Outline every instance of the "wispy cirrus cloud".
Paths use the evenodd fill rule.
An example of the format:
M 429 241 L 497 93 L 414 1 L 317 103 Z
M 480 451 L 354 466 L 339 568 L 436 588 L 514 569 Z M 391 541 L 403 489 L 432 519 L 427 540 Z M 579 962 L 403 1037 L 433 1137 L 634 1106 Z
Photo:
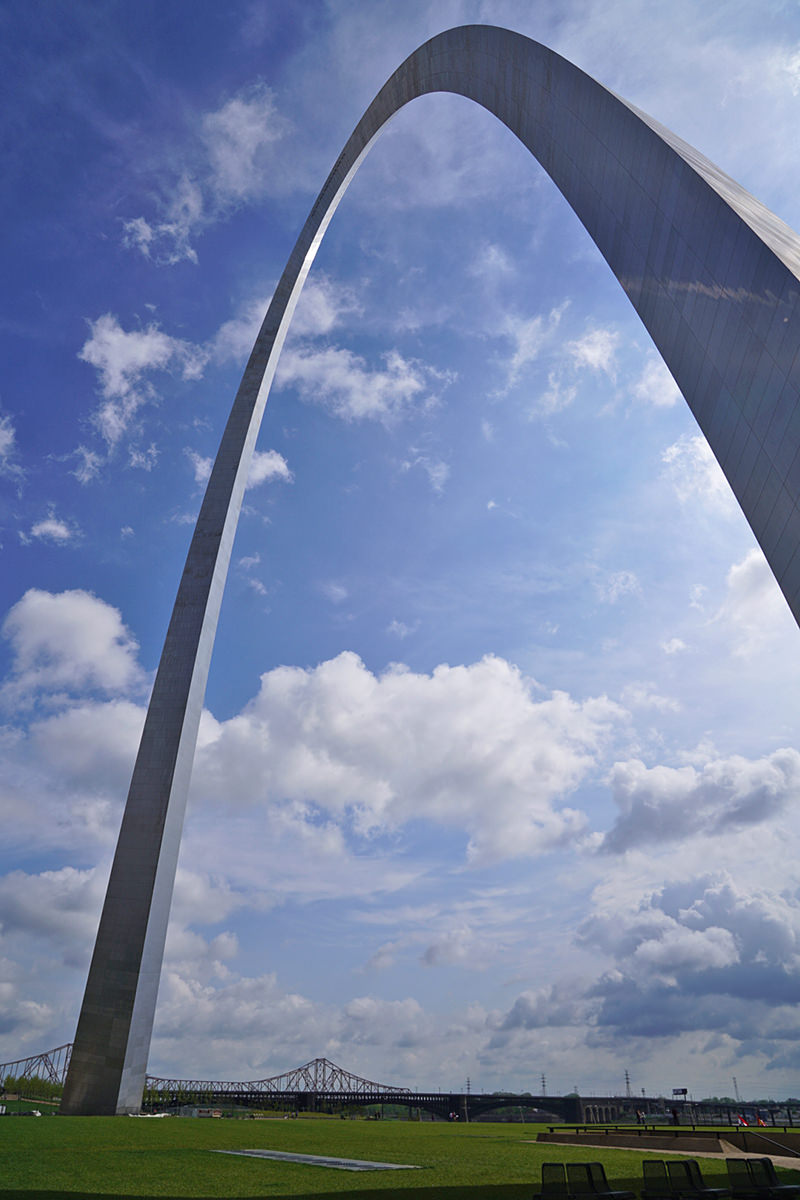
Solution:
M 165 195 L 159 210 L 148 218 L 141 215 L 127 219 L 123 225 L 123 242 L 159 265 L 174 265 L 185 260 L 197 263 L 197 252 L 193 243 L 206 228 L 275 186 L 286 187 L 287 171 L 275 172 L 275 149 L 293 126 L 279 113 L 273 92 L 262 79 L 249 84 L 223 102 L 218 109 L 203 114 L 194 130 L 189 133 L 193 168 L 184 170 Z

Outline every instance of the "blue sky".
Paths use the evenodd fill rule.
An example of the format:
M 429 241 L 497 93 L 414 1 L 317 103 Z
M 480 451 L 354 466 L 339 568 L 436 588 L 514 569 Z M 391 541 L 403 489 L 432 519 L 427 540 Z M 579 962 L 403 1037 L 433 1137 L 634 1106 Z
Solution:
M 331 224 L 304 292 L 264 421 L 223 605 L 187 817 L 150 1064 L 152 1074 L 257 1079 L 323 1055 L 365 1076 L 406 1086 L 539 1089 L 622 1092 L 626 1068 L 637 1091 L 724 1094 L 800 1094 L 800 981 L 796 803 L 800 786 L 798 630 L 693 420 L 606 265 L 540 167 L 498 122 L 460 97 L 428 96 L 409 105 L 372 148 Z M 549 45 L 694 144 L 799 229 L 800 13 L 789 3 L 501 2 L 106 3 L 5 3 L 0 8 L 4 101 L 2 375 L 0 382 L 0 704 L 0 1062 L 71 1040 L 144 708 L 206 476 L 257 325 L 318 188 L 369 100 L 403 58 L 434 32 L 469 21 L 507 25 Z

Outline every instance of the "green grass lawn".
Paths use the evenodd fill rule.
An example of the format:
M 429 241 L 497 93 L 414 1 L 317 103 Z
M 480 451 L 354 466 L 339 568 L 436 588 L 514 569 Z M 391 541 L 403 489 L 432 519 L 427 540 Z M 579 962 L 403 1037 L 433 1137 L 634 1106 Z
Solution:
M 87 1118 L 45 1117 L 40 1118 L 0 1118 L 0 1196 L 3 1200 L 86 1196 L 101 1200 L 117 1197 L 225 1198 L 266 1197 L 325 1197 L 338 1193 L 358 1196 L 359 1200 L 383 1200 L 395 1196 L 408 1200 L 528 1200 L 538 1188 L 541 1161 L 601 1160 L 615 1186 L 638 1191 L 641 1186 L 641 1153 L 535 1143 L 536 1125 L 423 1123 L 327 1120 L 320 1121 Z M 321 1167 L 212 1154 L 213 1149 L 259 1148 L 420 1165 L 421 1171 L 353 1173 Z M 724 1170 L 722 1160 L 705 1160 L 704 1173 L 712 1185 Z

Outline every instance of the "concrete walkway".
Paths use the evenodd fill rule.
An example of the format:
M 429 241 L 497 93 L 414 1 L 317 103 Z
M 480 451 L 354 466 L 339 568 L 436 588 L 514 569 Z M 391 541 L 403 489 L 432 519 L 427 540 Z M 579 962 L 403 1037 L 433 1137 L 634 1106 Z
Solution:
M 582 1140 L 578 1143 L 574 1142 L 559 1142 L 548 1140 L 547 1144 L 605 1150 L 611 1149 L 620 1150 L 629 1150 L 653 1157 L 661 1157 L 672 1155 L 684 1158 L 690 1157 L 720 1159 L 731 1157 L 741 1158 L 758 1157 L 769 1157 L 775 1165 L 800 1171 L 800 1156 L 777 1155 L 765 1148 L 764 1153 L 746 1152 L 721 1138 L 719 1139 L 720 1151 L 696 1150 L 693 1154 L 690 1148 L 672 1150 L 659 1147 L 648 1147 L 642 1144 L 642 1138 L 631 1139 L 631 1145 L 620 1145 L 617 1140 L 612 1148 L 608 1141 L 595 1143 Z

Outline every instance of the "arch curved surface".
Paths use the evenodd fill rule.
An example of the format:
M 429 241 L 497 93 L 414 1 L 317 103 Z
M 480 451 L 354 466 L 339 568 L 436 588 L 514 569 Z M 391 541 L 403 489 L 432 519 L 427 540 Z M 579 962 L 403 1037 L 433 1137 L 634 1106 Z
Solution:
M 361 160 L 387 121 L 412 99 L 431 92 L 453 92 L 471 99 L 497 116 L 539 160 L 587 229 L 636 309 L 712 447 L 796 617 L 800 623 L 800 302 L 800 237 L 692 147 L 550 50 L 521 35 L 491 26 L 465 26 L 437 35 L 414 52 L 387 81 L 356 126 L 314 204 L 276 289 L 247 365 L 223 434 L 183 571 L 138 751 L 74 1044 L 61 1111 L 80 1115 L 139 1111 L 189 780 L 222 594 L 253 449 L 276 365 L 299 294 L 330 220 Z

